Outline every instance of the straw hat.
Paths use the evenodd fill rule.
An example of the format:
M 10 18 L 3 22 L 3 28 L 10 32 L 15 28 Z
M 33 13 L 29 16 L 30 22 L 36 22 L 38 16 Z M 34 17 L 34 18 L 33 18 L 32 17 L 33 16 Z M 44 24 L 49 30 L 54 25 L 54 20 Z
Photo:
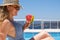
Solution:
M 19 7 L 20 7 L 19 0 L 3 0 L 3 4 L 0 4 L 0 6 L 4 6 L 11 5 L 15 5 Z

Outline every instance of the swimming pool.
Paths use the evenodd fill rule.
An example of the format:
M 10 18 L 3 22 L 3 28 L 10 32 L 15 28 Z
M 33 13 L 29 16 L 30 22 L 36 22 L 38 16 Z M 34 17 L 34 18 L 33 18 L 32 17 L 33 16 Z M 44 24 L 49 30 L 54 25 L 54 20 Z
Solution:
M 25 40 L 29 40 L 31 38 L 35 35 L 39 33 L 37 32 L 24 32 L 24 38 Z M 60 40 L 60 32 L 49 32 L 50 35 L 56 40 Z M 8 40 L 8 38 L 5 39 Z
M 31 38 L 35 35 L 39 33 L 37 32 L 25 32 L 24 35 L 25 40 L 29 40 Z M 60 32 L 49 32 L 50 35 L 56 40 L 60 40 Z

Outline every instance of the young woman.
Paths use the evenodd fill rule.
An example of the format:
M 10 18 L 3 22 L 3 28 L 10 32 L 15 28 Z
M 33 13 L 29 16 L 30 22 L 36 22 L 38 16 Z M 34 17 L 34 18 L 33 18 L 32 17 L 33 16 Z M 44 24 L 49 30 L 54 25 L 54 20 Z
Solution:
M 24 26 L 14 21 L 13 16 L 16 16 L 18 11 L 19 11 L 19 7 L 15 5 L 8 5 L 8 6 L 5 6 L 3 7 L 3 13 L 4 13 L 4 15 L 3 15 L 4 17 L 7 16 L 6 18 L 1 17 L 3 18 L 2 22 L 0 26 L 1 26 L 0 32 L 1 31 L 2 34 L 1 35 L 3 35 L 3 38 L 1 38 L 5 40 L 6 36 L 8 35 L 9 40 L 24 40 L 24 38 L 23 38 L 23 32 L 30 25 L 31 21 L 27 21 L 26 24 Z M 5 14 L 6 14 L 6 15 Z M 2 16 L 2 15 L 1 15 Z M 5 15 L 5 16 L 4 16 Z
M 26 28 L 29 27 L 29 25 L 32 23 L 33 19 L 31 18 L 29 20 L 26 19 L 27 20 L 26 23 L 24 24 L 24 26 L 16 22 L 16 21 L 15 22 L 13 17 L 17 15 L 17 13 L 20 9 L 21 6 L 18 4 L 18 0 L 4 0 L 4 5 L 2 5 L 0 6 L 1 9 L 3 9 L 3 11 L 0 10 L 3 13 L 3 17 L 2 18 L 4 19 L 2 21 L 0 21 L 1 22 L 1 25 L 0 25 L 0 40 L 5 40 L 7 36 L 9 40 L 24 40 L 23 33 Z M 46 40 L 46 38 L 50 38 L 52 40 L 52 38 L 50 38 L 52 36 L 48 35 L 48 33 L 47 32 L 43 32 L 43 33 L 41 32 L 41 33 L 37 34 L 37 36 L 35 36 L 29 40 Z M 2 6 L 2 8 L 1 7 Z M 41 35 L 41 34 L 43 34 Z M 1 15 L 2 16 L 2 15 Z M 47 36 L 46 36 L 47 35 Z

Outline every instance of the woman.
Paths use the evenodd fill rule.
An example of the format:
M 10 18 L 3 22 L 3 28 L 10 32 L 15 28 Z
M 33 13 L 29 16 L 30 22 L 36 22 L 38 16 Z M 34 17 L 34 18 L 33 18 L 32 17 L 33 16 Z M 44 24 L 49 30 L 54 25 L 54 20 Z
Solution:
M 21 6 L 19 5 L 18 0 L 4 0 L 4 4 L 0 6 L 3 7 L 2 9 L 4 10 L 2 11 L 4 14 L 3 16 L 5 17 L 6 16 L 7 16 L 6 18 L 3 18 L 3 20 L 2 20 L 2 24 L 0 25 L 1 26 L 1 29 L 0 29 L 0 40 L 5 40 L 6 39 L 6 35 L 9 38 L 9 40 L 24 40 L 24 38 L 23 38 L 23 32 L 30 24 L 32 22 L 32 19 L 29 21 L 26 22 L 26 24 L 23 26 L 22 25 L 14 21 L 13 17 L 17 15 L 17 13 L 19 10 Z M 3 36 L 1 37 L 1 36 Z M 5 14 L 6 14 L 6 15 Z M 4 16 L 5 15 L 5 16 Z
M 31 19 L 26 21 L 25 25 L 24 26 L 14 21 L 13 17 L 17 15 L 17 13 L 19 10 L 21 6 L 19 5 L 18 0 L 4 0 L 4 4 L 0 6 L 0 7 L 2 6 L 3 7 L 3 11 L 2 11 L 4 13 L 3 17 L 5 17 L 5 18 L 3 18 L 1 25 L 0 25 L 1 28 L 0 28 L 0 40 L 5 40 L 7 36 L 9 38 L 9 40 L 24 40 L 24 38 L 23 38 L 23 32 L 27 27 L 29 27 L 29 26 L 32 22 L 33 21 L 33 18 L 30 18 Z M 50 37 L 47 32 L 46 34 L 43 34 L 43 36 L 38 35 L 33 37 L 33 38 L 30 39 L 30 40 L 40 40 L 40 39 L 44 39 L 46 37 L 46 35 Z M 6 17 L 5 16 L 6 16 Z M 40 33 L 39 33 L 40 34 Z M 40 36 L 40 37 L 39 37 Z M 37 37 L 38 37 L 38 38 Z
M 14 21 L 13 17 L 17 15 L 17 13 L 19 11 L 20 8 L 20 5 L 18 4 L 18 0 L 6 0 L 4 1 L 4 5 L 1 5 L 3 7 L 3 13 L 5 14 L 3 16 L 6 14 L 7 17 L 6 18 L 3 18 L 3 20 L 2 20 L 2 24 L 0 25 L 1 26 L 1 29 L 0 29 L 0 40 L 5 40 L 6 39 L 6 35 L 9 38 L 9 40 L 24 40 L 24 38 L 23 38 L 23 32 L 25 30 L 25 28 L 27 28 L 30 25 L 31 21 L 30 22 L 29 21 L 28 22 L 26 22 L 26 24 L 23 26 L 20 24 Z M 7 5 L 6 4 L 7 4 Z M 7 35 L 8 35 L 8 36 Z M 2 36 L 2 37 L 1 37 Z

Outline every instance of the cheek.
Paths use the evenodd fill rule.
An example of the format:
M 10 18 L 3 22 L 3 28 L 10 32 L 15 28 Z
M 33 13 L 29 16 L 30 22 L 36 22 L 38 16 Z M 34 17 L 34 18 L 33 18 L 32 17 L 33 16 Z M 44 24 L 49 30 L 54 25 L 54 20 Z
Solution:
M 17 15 L 17 11 L 14 10 L 13 12 L 13 16 L 16 16 Z

